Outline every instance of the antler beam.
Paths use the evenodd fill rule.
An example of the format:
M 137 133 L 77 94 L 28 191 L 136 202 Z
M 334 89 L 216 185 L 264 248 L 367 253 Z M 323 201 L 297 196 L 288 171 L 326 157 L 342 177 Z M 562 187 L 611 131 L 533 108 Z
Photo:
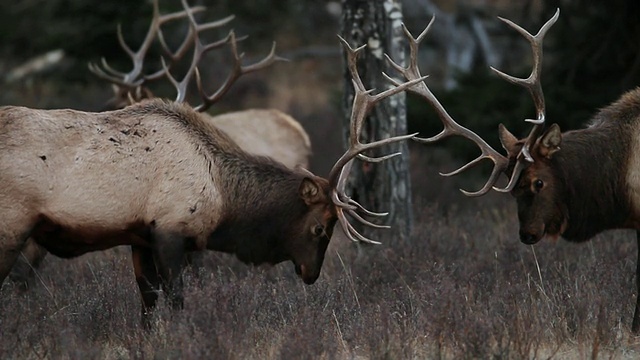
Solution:
M 558 9 L 554 16 L 544 24 L 538 33 L 534 36 L 511 21 L 501 18 L 505 22 L 515 29 L 528 39 L 532 46 L 534 59 L 534 67 L 530 76 L 526 80 L 513 77 L 493 68 L 496 73 L 509 82 L 523 86 L 528 89 L 532 96 L 537 110 L 537 118 L 525 120 L 534 125 L 519 154 L 506 188 L 498 188 L 494 186 L 501 174 L 507 172 L 510 163 L 510 159 L 501 154 L 490 146 L 477 134 L 457 123 L 447 112 L 424 82 L 420 82 L 407 90 L 423 98 L 434 108 L 445 128 L 437 135 L 427 138 L 421 138 L 415 137 L 414 140 L 424 143 L 432 143 L 454 135 L 461 136 L 474 142 L 481 149 L 481 154 L 476 158 L 458 169 L 448 173 L 441 173 L 442 176 L 451 176 L 459 174 L 486 159 L 491 160 L 494 164 L 491 174 L 481 189 L 471 192 L 460 189 L 467 196 L 482 196 L 492 189 L 501 192 L 510 192 L 515 186 L 520 175 L 526 164 L 522 160 L 531 162 L 532 160 L 529 150 L 536 140 L 540 133 L 545 120 L 545 105 L 540 80 L 542 61 L 542 43 L 544 36 L 548 30 L 556 21 L 559 15 Z M 414 80 L 422 77 L 418 64 L 418 55 L 419 45 L 426 36 L 434 21 L 434 17 L 418 37 L 414 37 L 403 25 L 403 29 L 409 43 L 410 51 L 410 64 L 406 67 L 401 66 L 388 57 L 387 59 L 397 71 L 404 75 L 407 80 Z M 387 78 L 397 84 L 399 83 L 388 76 Z
M 534 124 L 523 145 L 521 150 L 517 157 L 517 162 L 509 182 L 507 186 L 503 189 L 496 188 L 495 190 L 501 192 L 510 192 L 514 187 L 525 165 L 524 161 L 531 163 L 533 159 L 529 152 L 531 148 L 541 134 L 543 129 L 546 118 L 545 111 L 545 101 L 541 83 L 543 52 L 542 43 L 547 32 L 555 23 L 559 17 L 560 10 L 558 8 L 555 13 L 541 28 L 535 36 L 513 22 L 507 19 L 499 17 L 498 18 L 517 31 L 528 40 L 531 46 L 533 55 L 533 68 L 531 74 L 525 79 L 514 77 L 492 67 L 491 68 L 494 72 L 504 79 L 513 84 L 519 85 L 525 88 L 530 92 L 536 108 L 537 119 L 526 119 L 525 121 Z
M 438 134 L 429 138 L 421 138 L 415 137 L 414 140 L 424 143 L 432 143 L 454 135 L 458 135 L 466 138 L 477 144 L 481 151 L 481 155 L 475 159 L 458 169 L 448 173 L 441 173 L 442 176 L 451 176 L 456 175 L 477 164 L 484 159 L 489 159 L 494 163 L 494 167 L 490 176 L 485 184 L 480 190 L 473 192 L 461 190 L 466 196 L 478 196 L 487 193 L 495 183 L 502 172 L 506 170 L 509 162 L 507 158 L 492 148 L 479 136 L 475 133 L 459 124 L 452 118 L 427 86 L 425 82 L 421 81 L 409 89 L 409 91 L 416 94 L 426 100 L 436 111 L 445 128 Z M 421 78 L 427 78 L 421 75 L 418 64 L 418 56 L 419 46 L 426 36 L 436 18 L 434 16 L 427 26 L 417 38 L 412 35 L 407 28 L 403 25 L 403 29 L 409 44 L 410 52 L 409 66 L 405 67 L 401 66 L 388 57 L 387 58 L 390 64 L 408 80 L 413 80 Z M 395 82 L 391 77 L 387 76 L 388 79 Z

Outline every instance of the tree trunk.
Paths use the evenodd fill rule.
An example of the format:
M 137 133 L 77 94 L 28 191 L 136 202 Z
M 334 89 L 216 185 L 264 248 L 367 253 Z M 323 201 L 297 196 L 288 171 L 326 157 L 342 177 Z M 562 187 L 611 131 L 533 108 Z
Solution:
M 358 58 L 358 68 L 365 87 L 380 92 L 393 86 L 383 77 L 382 73 L 394 74 L 393 70 L 384 59 L 385 52 L 400 64 L 404 65 L 405 40 L 401 26 L 402 20 L 401 4 L 399 0 L 342 0 L 342 37 L 353 47 L 368 45 Z M 390 213 L 383 221 L 391 226 L 391 230 L 372 230 L 369 226 L 362 229 L 364 236 L 375 238 L 390 236 L 403 242 L 409 238 L 412 222 L 411 190 L 409 171 L 409 155 L 407 142 L 400 142 L 374 150 L 371 156 L 398 152 L 402 154 L 378 164 L 366 163 L 356 159 L 346 189 L 354 199 L 370 210 Z M 401 93 L 384 100 L 372 110 L 363 127 L 361 139 L 363 143 L 407 133 L 405 95 Z M 346 64 L 344 68 L 345 89 L 343 100 L 343 105 L 345 112 L 343 141 L 347 142 L 349 128 L 348 124 L 354 95 L 354 89 Z

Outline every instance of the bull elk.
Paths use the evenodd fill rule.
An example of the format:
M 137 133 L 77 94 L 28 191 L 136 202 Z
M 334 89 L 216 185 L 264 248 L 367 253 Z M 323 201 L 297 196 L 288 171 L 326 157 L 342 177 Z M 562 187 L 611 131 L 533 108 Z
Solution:
M 312 284 L 317 280 L 335 224 L 339 222 L 347 237 L 354 241 L 375 242 L 356 231 L 349 219 L 377 228 L 384 227 L 367 220 L 362 216 L 385 216 L 367 210 L 346 195 L 344 187 L 355 157 L 368 162 L 383 161 L 396 153 L 374 159 L 363 154 L 371 149 L 411 138 L 417 134 L 402 135 L 361 144 L 359 138 L 366 115 L 380 100 L 403 91 L 425 79 L 411 80 L 377 94 L 364 88 L 356 67 L 356 58 L 363 47 L 353 49 L 343 40 L 350 71 L 356 91 L 350 121 L 350 146 L 333 166 L 326 179 L 303 169 L 290 169 L 270 159 L 246 153 L 221 131 L 212 125 L 196 110 L 182 101 L 188 80 L 197 73 L 195 61 L 181 82 L 174 79 L 178 94 L 176 101 L 152 99 L 119 110 L 97 113 L 69 110 L 41 110 L 11 106 L 0 107 L 0 181 L 3 185 L 0 195 L 1 222 L 0 233 L 0 285 L 6 277 L 29 237 L 57 257 L 68 258 L 121 245 L 131 246 L 133 266 L 142 301 L 142 320 L 146 323 L 162 288 L 173 308 L 181 308 L 183 303 L 181 271 L 185 252 L 211 250 L 235 254 L 245 264 L 292 262 L 303 283 Z M 184 0 L 183 5 L 192 29 L 198 28 L 192 12 Z M 197 42 L 194 51 L 195 59 L 206 46 Z M 271 52 L 261 63 L 272 61 L 276 56 Z M 204 95 L 205 103 L 212 98 Z
M 560 236 L 572 242 L 585 242 L 604 230 L 624 228 L 636 230 L 639 252 L 639 259 L 636 275 L 637 290 L 640 295 L 640 175 L 640 162 L 634 154 L 640 149 L 640 88 L 629 91 L 612 104 L 600 110 L 591 120 L 586 128 L 562 133 L 556 123 L 545 129 L 545 101 L 541 87 L 542 45 L 544 36 L 559 17 L 559 8 L 534 36 L 516 24 L 506 19 L 499 18 L 524 36 L 531 45 L 533 54 L 533 70 L 527 79 L 516 78 L 492 68 L 500 77 L 511 83 L 522 86 L 530 92 L 536 108 L 537 118 L 525 120 L 533 125 L 526 139 L 518 139 L 501 124 L 499 128 L 499 137 L 507 157 L 493 149 L 475 133 L 457 123 L 446 111 L 423 81 L 408 90 L 427 101 L 436 111 L 444 126 L 443 132 L 429 138 L 414 138 L 419 142 L 432 143 L 450 136 L 461 136 L 475 142 L 482 152 L 480 156 L 458 169 L 442 176 L 456 175 L 486 159 L 494 163 L 492 173 L 482 188 L 474 192 L 462 191 L 469 196 L 480 196 L 493 189 L 500 192 L 510 192 L 517 202 L 520 240 L 527 245 L 535 244 L 546 236 L 556 238 Z M 408 67 L 394 66 L 408 79 L 422 78 L 417 64 L 418 46 L 425 37 L 434 19 L 416 39 L 404 28 L 410 44 L 411 62 Z M 636 334 L 640 329 L 640 297 L 638 295 L 631 329 Z M 502 172 L 510 178 L 505 188 L 494 186 Z
M 206 113 L 207 107 L 199 107 L 203 118 L 221 130 L 246 152 L 255 155 L 270 157 L 290 168 L 298 166 L 308 168 L 311 149 L 309 136 L 299 122 L 287 114 L 276 109 L 254 109 L 238 111 L 212 116 Z M 174 53 L 164 40 L 160 27 L 168 22 L 185 18 L 188 14 L 184 11 L 161 15 L 159 9 L 158 1 L 154 0 L 152 20 L 144 40 L 136 52 L 132 51 L 124 40 L 120 26 L 117 31 L 119 44 L 131 58 L 133 65 L 132 70 L 126 74 L 113 70 L 103 58 L 103 69 L 91 63 L 89 69 L 99 77 L 112 83 L 114 95 L 105 105 L 102 111 L 120 109 L 143 100 L 155 98 L 154 94 L 145 85 L 150 81 L 159 79 L 167 73 L 163 71 L 148 75 L 143 75 L 144 59 L 156 38 L 160 39 L 160 43 L 171 64 L 176 63 L 184 57 L 196 39 L 196 32 L 218 28 L 230 22 L 234 16 L 204 24 L 199 24 L 194 28 L 189 28 L 187 35 Z M 22 254 L 10 275 L 13 280 L 22 286 L 26 286 L 34 271 L 38 269 L 47 252 L 30 240 L 22 250 Z M 234 47 L 234 72 L 225 90 L 218 93 L 217 100 L 229 89 L 234 80 L 243 74 L 261 69 L 271 64 L 273 61 L 265 62 L 262 66 L 244 67 L 240 64 L 240 57 Z M 201 6 L 191 7 L 193 14 L 206 10 Z

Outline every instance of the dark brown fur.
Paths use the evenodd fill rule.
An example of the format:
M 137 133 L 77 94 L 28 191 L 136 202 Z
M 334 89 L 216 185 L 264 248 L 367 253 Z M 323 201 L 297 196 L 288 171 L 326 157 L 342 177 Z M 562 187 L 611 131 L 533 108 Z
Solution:
M 521 236 L 525 242 L 536 241 L 542 237 L 535 224 L 543 222 L 552 230 L 546 232 L 550 235 L 561 235 L 570 241 L 586 241 L 603 230 L 628 227 L 632 213 L 626 178 L 631 147 L 632 137 L 639 135 L 635 133 L 640 117 L 640 88 L 626 94 L 618 101 L 603 109 L 596 115 L 588 128 L 563 133 L 559 151 L 552 155 L 550 159 L 541 154 L 543 146 L 538 140 L 532 153 L 534 161 L 523 173 L 513 193 L 518 202 Z M 538 195 L 534 192 L 533 183 L 537 178 L 543 180 L 545 185 Z M 519 150 L 519 145 L 508 151 L 512 158 Z M 565 223 L 565 229 L 561 232 L 561 224 Z
M 535 244 L 545 235 L 560 236 L 570 241 L 581 242 L 586 241 L 602 231 L 622 228 L 635 229 L 638 243 L 638 263 L 636 273 L 636 293 L 640 294 L 640 208 L 640 161 L 637 153 L 640 142 L 640 87 L 623 94 L 619 100 L 599 111 L 594 117 L 589 127 L 560 134 L 558 126 L 551 126 L 536 143 L 531 152 L 534 162 L 525 169 L 512 193 L 517 199 L 521 241 L 527 244 Z M 512 162 L 523 144 L 501 127 L 501 138 Z M 632 328 L 633 333 L 640 333 L 640 296 L 637 297 Z

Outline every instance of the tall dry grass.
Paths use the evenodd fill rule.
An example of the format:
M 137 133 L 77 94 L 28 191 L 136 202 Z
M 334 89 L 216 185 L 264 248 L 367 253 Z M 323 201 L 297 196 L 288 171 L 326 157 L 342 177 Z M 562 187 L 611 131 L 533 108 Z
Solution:
M 293 358 L 351 359 L 355 358 L 422 359 L 496 358 L 505 359 L 540 358 L 634 358 L 640 355 L 640 342 L 629 330 L 635 300 L 634 281 L 636 250 L 633 231 L 610 231 L 584 244 L 544 241 L 533 247 L 518 242 L 515 205 L 510 197 L 493 194 L 481 199 L 465 199 L 450 185 L 439 184 L 430 167 L 414 173 L 416 224 L 410 245 L 381 236 L 382 246 L 357 246 L 337 236 L 329 248 L 322 275 L 314 286 L 306 286 L 296 278 L 291 264 L 251 268 L 226 255 L 210 252 L 205 267 L 197 272 L 188 269 L 184 311 L 172 311 L 161 302 L 151 332 L 141 328 L 139 301 L 126 247 L 66 260 L 47 257 L 30 289 L 22 293 L 13 283 L 6 282 L 0 292 L 0 353 L 2 358 L 52 358 L 115 359 L 144 358 L 288 359 Z M 432 185 L 443 190 L 436 194 L 425 188 Z

